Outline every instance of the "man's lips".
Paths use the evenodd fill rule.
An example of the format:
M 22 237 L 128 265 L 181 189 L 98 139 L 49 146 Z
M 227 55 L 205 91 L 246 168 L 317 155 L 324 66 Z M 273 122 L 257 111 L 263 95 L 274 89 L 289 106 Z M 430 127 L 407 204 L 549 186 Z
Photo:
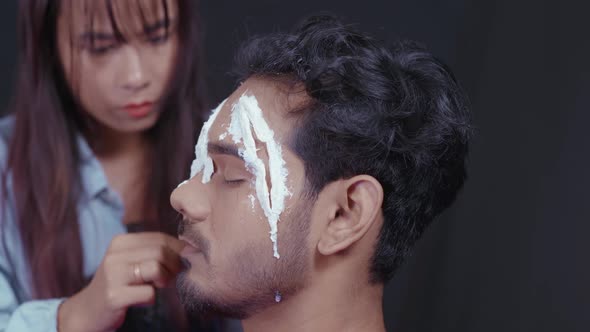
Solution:
M 179 239 L 184 242 L 185 242 L 186 245 L 181 252 L 181 255 L 186 255 L 194 253 L 199 253 L 200 251 L 196 245 L 190 240 L 184 236 L 180 234 Z

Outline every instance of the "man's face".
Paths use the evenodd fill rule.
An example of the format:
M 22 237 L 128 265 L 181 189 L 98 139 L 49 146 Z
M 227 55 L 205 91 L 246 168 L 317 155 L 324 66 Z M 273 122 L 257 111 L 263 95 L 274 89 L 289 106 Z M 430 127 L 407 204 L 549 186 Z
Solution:
M 183 214 L 183 222 L 179 230 L 179 237 L 189 243 L 182 255 L 191 266 L 179 276 L 178 286 L 181 299 L 187 308 L 200 312 L 215 312 L 238 318 L 244 318 L 292 294 L 305 284 L 312 256 L 308 236 L 311 203 L 303 197 L 305 178 L 303 163 L 285 144 L 295 122 L 287 117 L 286 112 L 305 100 L 305 93 L 288 93 L 280 85 L 264 79 L 248 79 L 225 101 L 207 133 L 207 153 L 214 165 L 210 180 L 204 184 L 203 176 L 206 170 L 201 169 L 187 182 L 180 186 L 172 193 L 171 200 L 173 207 Z M 274 133 L 274 140 L 283 151 L 278 155 L 263 137 L 257 137 L 254 122 L 250 125 L 256 148 L 252 150 L 263 166 L 265 177 L 261 178 L 260 171 L 244 153 L 248 150 L 247 138 L 240 139 L 235 136 L 236 130 L 244 129 L 244 124 L 235 123 L 239 112 L 232 117 L 243 96 L 255 97 L 265 122 Z M 271 205 L 278 207 L 280 194 L 272 191 L 284 185 L 288 191 L 284 197 L 284 206 L 279 216 L 276 247 L 270 237 L 269 210 L 265 210 L 263 186 L 265 182 Z M 282 181 L 275 171 L 281 162 L 288 175 Z

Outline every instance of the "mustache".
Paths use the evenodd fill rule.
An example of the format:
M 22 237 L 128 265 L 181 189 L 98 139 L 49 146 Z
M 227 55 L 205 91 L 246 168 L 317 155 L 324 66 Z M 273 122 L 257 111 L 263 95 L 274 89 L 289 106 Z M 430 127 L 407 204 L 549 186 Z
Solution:
M 209 250 L 210 246 L 209 242 L 195 227 L 191 227 L 191 223 L 188 221 L 183 219 L 178 223 L 177 232 L 178 236 L 183 236 L 190 240 L 197 247 L 199 251 L 201 251 L 205 258 L 208 263 L 209 261 Z

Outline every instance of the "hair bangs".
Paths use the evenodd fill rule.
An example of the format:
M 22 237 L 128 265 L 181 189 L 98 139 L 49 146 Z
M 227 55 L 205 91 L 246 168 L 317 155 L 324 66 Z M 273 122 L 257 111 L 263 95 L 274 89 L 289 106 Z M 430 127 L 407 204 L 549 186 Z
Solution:
M 79 6 L 84 15 L 83 30 L 89 34 L 91 44 L 95 43 L 98 36 L 105 35 L 111 35 L 120 41 L 125 41 L 130 39 L 148 35 L 157 29 L 164 29 L 166 34 L 169 34 L 171 26 L 172 16 L 175 11 L 175 0 L 105 0 L 101 1 L 91 0 L 70 0 L 70 5 Z M 76 11 L 70 10 L 71 15 Z M 71 16 L 70 15 L 70 21 L 74 18 Z

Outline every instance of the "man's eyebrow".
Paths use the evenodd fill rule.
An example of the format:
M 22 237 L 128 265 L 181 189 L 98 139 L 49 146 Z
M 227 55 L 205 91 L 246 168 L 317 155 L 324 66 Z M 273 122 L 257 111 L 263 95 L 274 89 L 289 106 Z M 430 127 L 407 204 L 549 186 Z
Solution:
M 237 147 L 236 146 L 221 142 L 217 142 L 213 143 L 209 142 L 211 143 L 208 143 L 208 153 L 213 154 L 229 155 L 238 158 L 243 159 L 241 155 L 240 155 Z

